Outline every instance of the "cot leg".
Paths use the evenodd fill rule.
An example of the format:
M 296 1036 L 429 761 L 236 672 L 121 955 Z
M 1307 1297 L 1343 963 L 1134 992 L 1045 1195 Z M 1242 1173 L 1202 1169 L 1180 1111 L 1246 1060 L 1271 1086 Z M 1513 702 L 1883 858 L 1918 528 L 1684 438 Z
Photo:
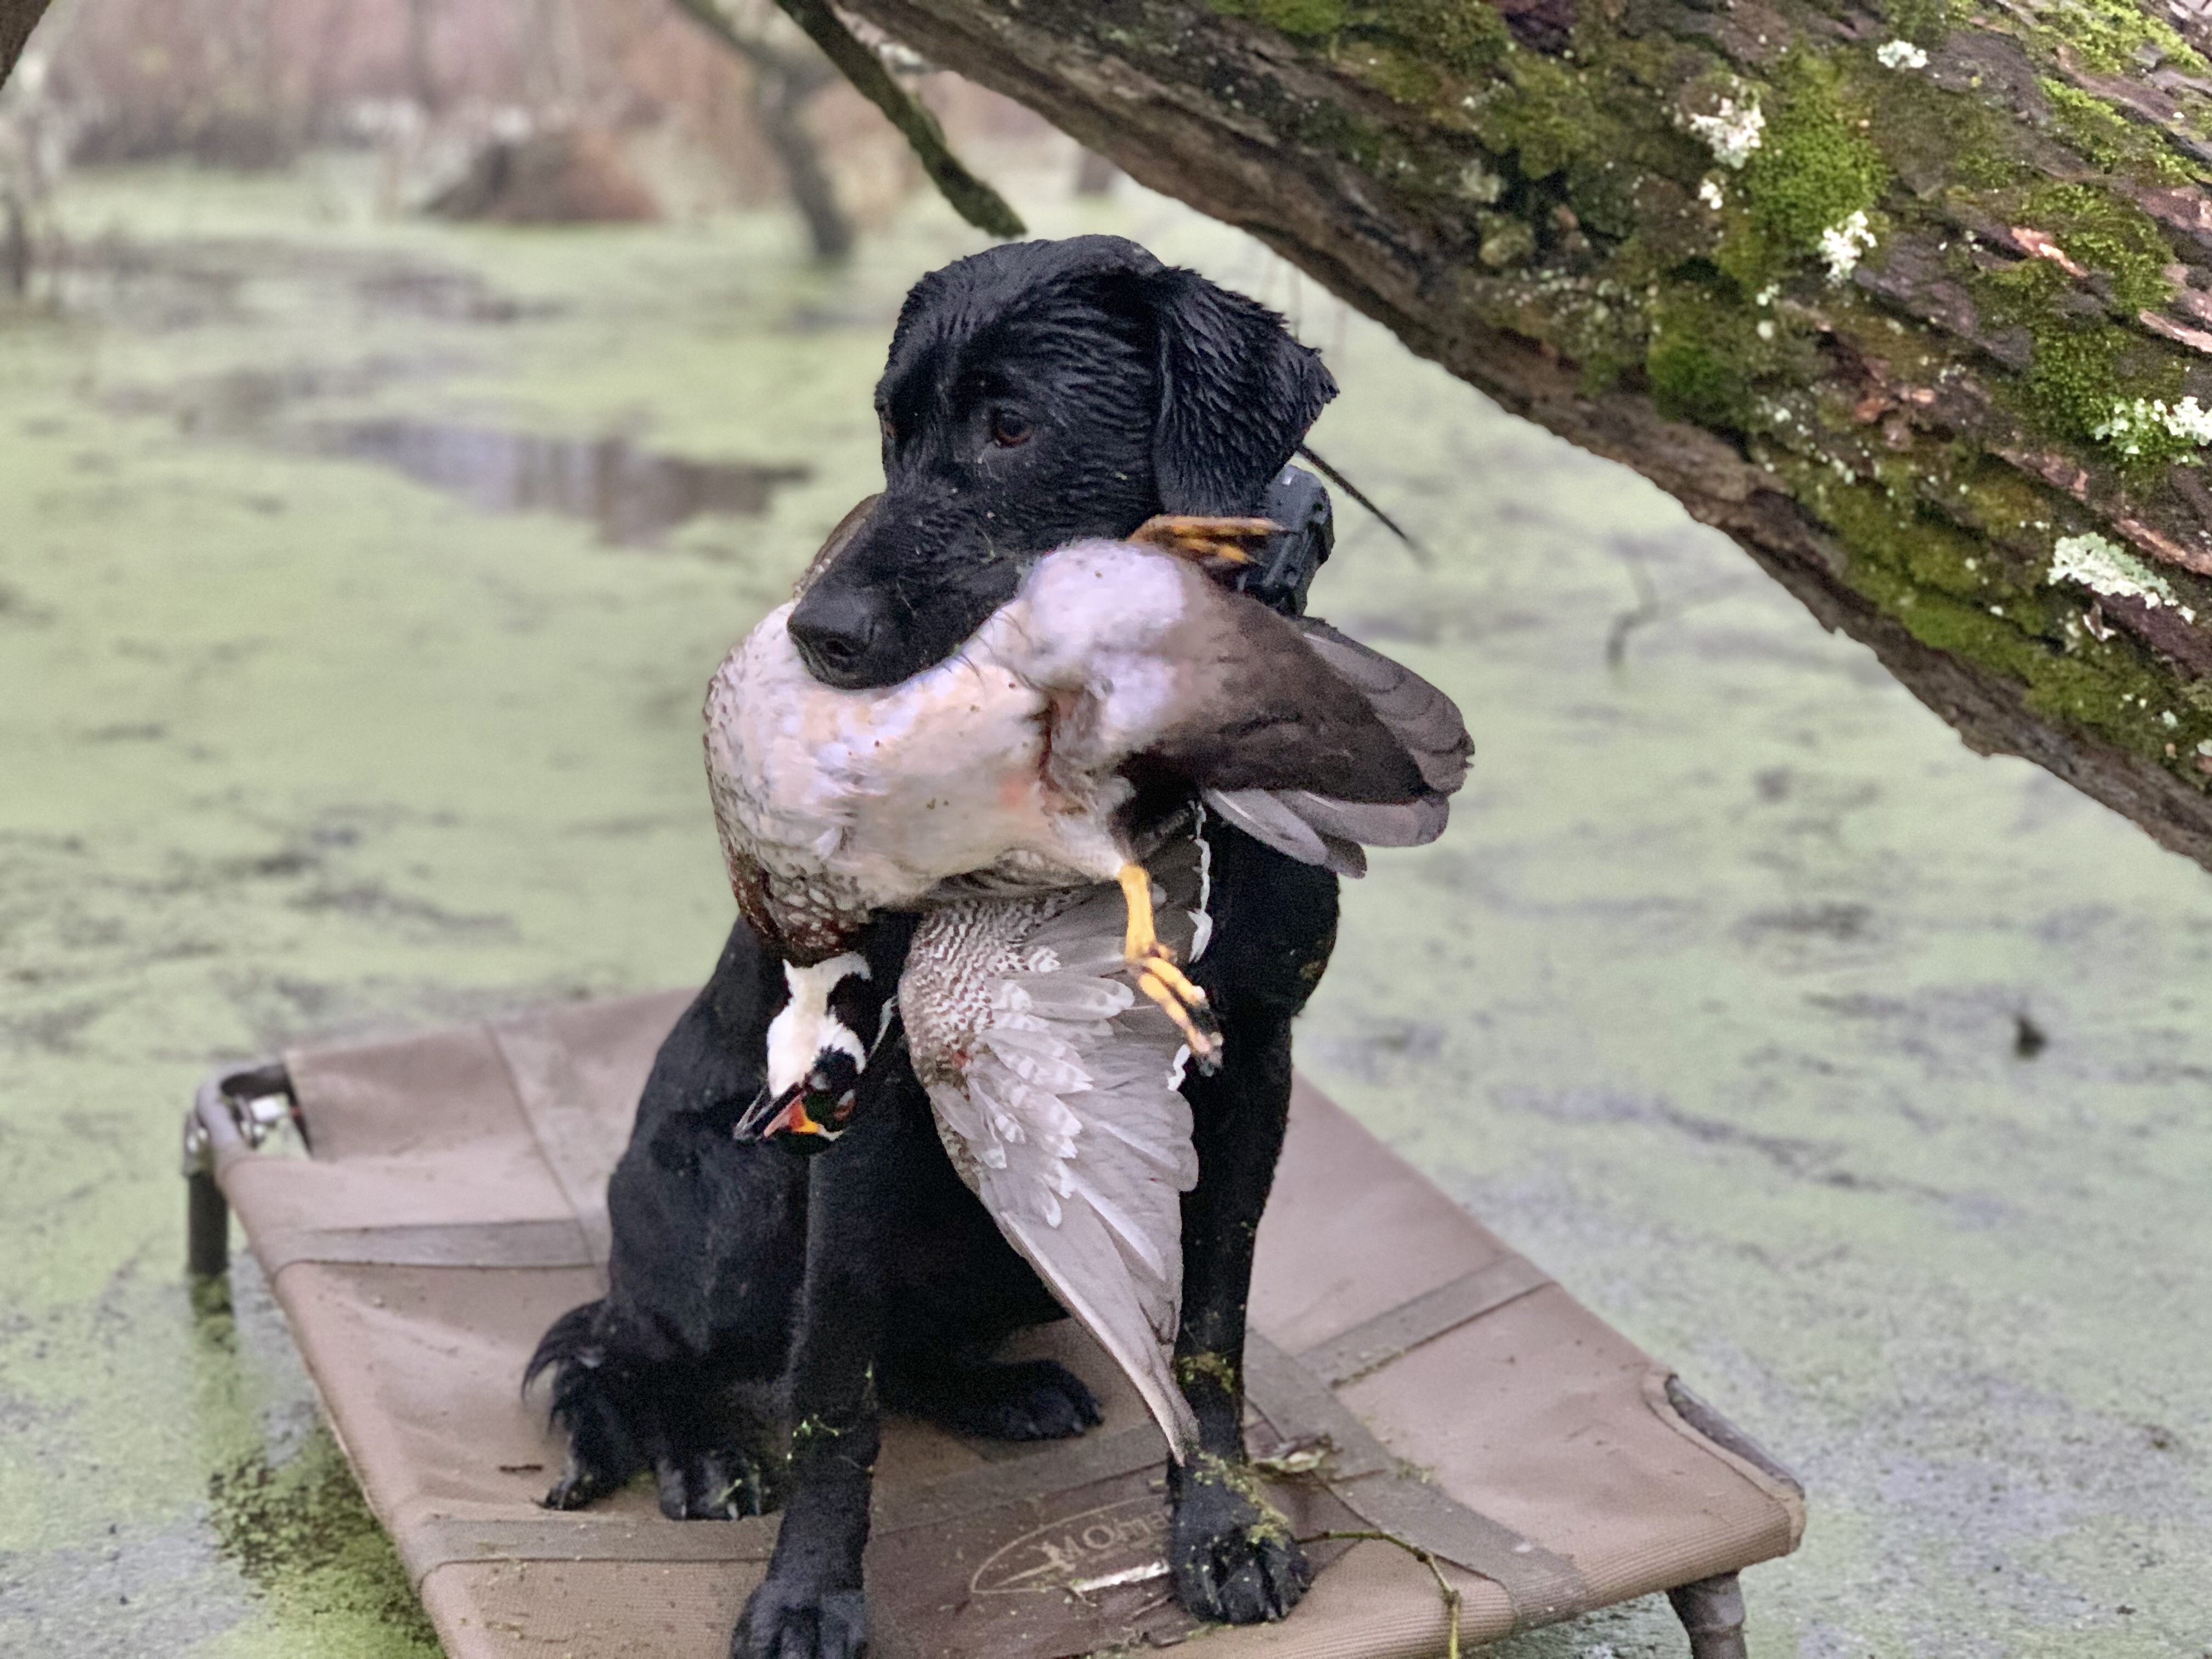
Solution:
M 210 1279 L 222 1275 L 228 1267 L 229 1208 L 211 1170 L 196 1170 L 186 1173 L 188 1204 L 187 1232 L 187 1266 L 193 1276 Z
M 304 1148 L 313 1149 L 287 1071 L 280 1060 L 243 1067 L 228 1066 L 209 1076 L 200 1084 L 182 1127 L 181 1168 L 187 1183 L 187 1263 L 190 1274 L 206 1281 L 224 1275 L 228 1263 L 228 1204 L 216 1181 L 216 1168 L 227 1154 L 259 1148 L 270 1136 L 289 1122 Z
M 1736 1572 L 1730 1571 L 1677 1587 L 1668 1591 L 1670 1602 L 1688 1634 L 1692 1659 L 1748 1659 L 1743 1628 L 1747 1613 Z

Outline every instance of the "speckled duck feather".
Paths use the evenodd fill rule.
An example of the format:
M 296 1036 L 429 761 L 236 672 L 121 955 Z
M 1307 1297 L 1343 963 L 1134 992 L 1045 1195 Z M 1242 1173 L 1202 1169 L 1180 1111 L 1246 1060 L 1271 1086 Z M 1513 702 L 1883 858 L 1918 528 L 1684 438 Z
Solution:
M 1137 1387 L 1180 1461 L 1196 1443 L 1196 1425 L 1172 1373 L 1182 1288 L 1181 1196 L 1198 1178 L 1190 1109 L 1180 1091 L 1188 1052 L 1176 1027 L 1157 1006 L 1135 994 L 1121 969 L 1124 908 L 1119 887 L 1104 884 L 1020 897 L 965 899 L 931 913 L 914 938 L 898 993 L 915 1070 L 929 1093 L 939 1135 L 957 1170 L 1060 1302 L 1098 1340 Z M 1210 923 L 1206 913 L 1206 847 L 1193 822 L 1151 859 L 1160 933 L 1188 959 L 1201 951 Z

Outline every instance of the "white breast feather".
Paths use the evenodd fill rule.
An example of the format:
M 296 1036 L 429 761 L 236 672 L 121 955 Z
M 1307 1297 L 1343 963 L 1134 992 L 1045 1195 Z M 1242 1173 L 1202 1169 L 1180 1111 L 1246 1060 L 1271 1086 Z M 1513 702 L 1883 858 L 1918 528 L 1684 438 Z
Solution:
M 750 863 L 793 882 L 827 884 L 855 912 L 914 904 L 944 879 L 991 867 L 1013 850 L 1048 859 L 1061 841 L 1040 781 L 1046 696 L 986 656 L 966 651 L 896 686 L 848 692 L 825 687 L 808 675 L 787 634 L 788 605 L 767 617 L 726 660 L 710 686 L 706 713 L 708 771 L 719 823 L 733 872 Z
M 1129 544 L 1091 540 L 1050 553 L 1032 569 L 1019 595 L 983 631 L 1002 659 L 1029 683 L 1082 700 L 1080 713 L 1055 732 L 1054 757 L 1062 765 L 1105 769 L 1150 745 L 1168 724 L 1189 686 L 1189 670 L 1167 649 L 1172 635 L 1192 611 L 1192 587 L 1206 580 L 1194 567 L 1169 555 Z

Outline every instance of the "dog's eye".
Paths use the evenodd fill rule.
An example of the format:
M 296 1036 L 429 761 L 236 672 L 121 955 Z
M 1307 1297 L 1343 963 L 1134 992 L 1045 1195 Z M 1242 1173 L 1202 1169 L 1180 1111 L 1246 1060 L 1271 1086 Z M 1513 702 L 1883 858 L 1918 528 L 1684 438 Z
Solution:
M 1033 426 L 1027 417 L 1011 409 L 997 408 L 990 411 L 989 428 L 992 442 L 1002 447 L 1014 447 L 1026 442 L 1032 434 Z
M 887 416 L 879 416 L 879 425 L 882 437 L 886 444 L 896 445 L 897 433 L 896 426 L 892 420 Z

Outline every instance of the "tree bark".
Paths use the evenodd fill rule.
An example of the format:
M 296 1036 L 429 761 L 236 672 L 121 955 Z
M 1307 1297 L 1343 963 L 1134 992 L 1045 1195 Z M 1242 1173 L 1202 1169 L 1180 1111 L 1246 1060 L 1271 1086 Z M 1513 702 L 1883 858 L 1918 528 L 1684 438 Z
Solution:
M 5 85 L 29 37 L 48 5 L 50 0 L 0 0 L 0 86 Z
M 755 65 L 755 108 L 763 132 L 783 167 L 793 203 L 807 227 L 815 258 L 826 263 L 839 263 L 850 256 L 856 238 L 854 224 L 841 205 L 817 144 L 804 123 L 805 107 L 815 94 L 835 81 L 825 63 L 817 76 L 787 65 L 757 61 Z
M 1736 541 L 1823 621 L 1859 639 L 1977 750 L 2024 755 L 2136 822 L 2163 844 L 2212 866 L 2212 496 L 2198 465 L 2212 433 L 2212 72 L 2197 49 L 2212 0 L 2172 0 L 2172 15 L 2121 0 L 840 0 L 927 58 L 1019 99 L 1142 181 L 1252 233 L 1407 343 L 1519 414 L 1644 474 Z

